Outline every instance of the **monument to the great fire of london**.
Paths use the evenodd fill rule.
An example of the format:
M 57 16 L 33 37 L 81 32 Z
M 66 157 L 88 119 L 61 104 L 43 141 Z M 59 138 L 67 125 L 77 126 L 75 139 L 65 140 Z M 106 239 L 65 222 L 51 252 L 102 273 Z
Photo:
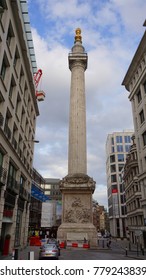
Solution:
M 93 217 L 92 214 L 92 195 L 95 189 L 95 181 L 87 175 L 87 163 L 86 140 L 86 109 L 85 86 L 85 71 L 87 68 L 87 63 L 88 57 L 82 44 L 81 30 L 77 27 L 76 32 L 74 45 L 71 52 L 68 57 L 69 63 L 69 68 L 71 72 L 70 104 L 69 129 L 68 165 L 68 175 L 60 181 L 60 189 L 62 193 L 62 223 L 59 227 L 57 237 L 59 240 L 74 241 L 83 241 L 85 239 L 89 241 L 91 246 L 95 246 L 97 243 L 96 230 L 92 222 Z

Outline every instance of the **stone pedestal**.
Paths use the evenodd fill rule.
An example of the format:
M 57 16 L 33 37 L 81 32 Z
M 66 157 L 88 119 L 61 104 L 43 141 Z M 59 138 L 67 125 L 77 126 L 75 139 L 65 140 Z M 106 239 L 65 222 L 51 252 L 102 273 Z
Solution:
M 95 183 L 92 178 L 87 175 L 83 174 L 75 174 L 73 175 L 68 175 L 60 181 L 60 189 L 62 193 L 62 223 L 58 229 L 57 238 L 60 240 L 64 240 L 67 242 L 73 241 L 82 242 L 84 238 L 90 242 L 90 246 L 97 246 L 97 235 L 95 227 L 93 226 L 92 203 L 92 194 L 95 188 Z

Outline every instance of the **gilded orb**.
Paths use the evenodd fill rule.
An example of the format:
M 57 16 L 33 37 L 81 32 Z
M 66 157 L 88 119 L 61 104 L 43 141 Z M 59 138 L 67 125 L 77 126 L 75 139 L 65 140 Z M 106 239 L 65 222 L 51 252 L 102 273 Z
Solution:
M 82 42 L 81 29 L 79 28 L 78 27 L 75 31 L 76 35 L 75 36 L 75 42 Z

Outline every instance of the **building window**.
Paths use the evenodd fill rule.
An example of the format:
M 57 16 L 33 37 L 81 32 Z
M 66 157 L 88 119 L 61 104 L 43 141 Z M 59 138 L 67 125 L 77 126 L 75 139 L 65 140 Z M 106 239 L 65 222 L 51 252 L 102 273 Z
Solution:
M 17 62 L 20 57 L 17 46 L 16 48 L 15 53 L 13 64 L 14 68 L 15 67 L 17 66 Z
M 118 169 L 120 173 L 121 171 L 122 170 L 124 165 L 122 164 L 118 164 Z
M 114 183 L 112 182 L 117 182 L 116 173 L 115 175 L 111 175 L 111 182 Z
M 110 163 L 116 162 L 115 161 L 115 155 L 111 155 L 110 158 Z
M 20 116 L 19 113 L 20 115 L 21 103 L 21 99 L 19 93 L 17 97 L 16 108 L 16 114 L 19 120 Z
M 111 172 L 116 172 L 116 165 L 115 164 L 110 166 Z
M 143 85 L 145 93 L 146 93 L 146 80 Z
M 13 75 L 12 77 L 9 91 L 9 96 L 11 99 L 13 94 L 14 88 L 16 85 Z
M 0 74 L 2 79 L 4 80 L 7 68 L 9 65 L 9 64 L 6 54 L 5 54 L 3 58 L 3 60 Z
M 15 235 L 15 246 L 19 246 L 20 244 L 21 231 L 22 217 L 22 210 L 18 209 L 17 214 L 16 222 Z
M 24 72 L 22 67 L 21 66 L 20 75 L 19 83 L 21 87 L 21 89 L 23 89 L 24 83 Z
M 120 193 L 122 193 L 126 190 L 125 189 L 123 184 L 120 184 Z
M 46 190 L 48 191 L 45 191 L 46 196 L 47 195 L 50 195 L 50 191 Z
M 4 130 L 5 134 L 10 141 L 11 137 L 11 133 L 12 135 L 9 125 L 10 123 L 10 119 L 12 118 L 12 116 L 9 110 L 7 108 L 7 111 L 5 121 Z
M 10 22 L 7 35 L 7 43 L 10 47 L 12 37 L 14 37 L 14 34 L 11 22 Z
M 16 179 L 16 173 L 17 171 L 15 167 L 10 163 L 9 168 L 8 179 L 8 183 L 7 184 L 12 187 L 15 183 Z
M 121 211 L 122 215 L 126 215 L 127 213 L 126 206 L 124 205 L 125 206 L 121 206 Z
M 114 137 L 112 137 L 111 140 L 111 144 L 114 145 Z
M 118 159 L 118 162 L 121 162 L 122 161 L 123 163 L 124 159 L 124 154 L 119 154 L 117 155 Z
M 121 196 L 120 194 L 120 198 L 121 204 L 124 204 L 126 202 L 125 195 L 126 194 L 122 194 Z
M 24 188 L 25 184 L 25 180 L 23 176 L 21 176 L 20 179 L 20 188 Z
M 139 90 L 138 94 L 137 92 L 137 98 L 139 104 L 142 99 L 141 95 L 141 91 Z
M 114 153 L 115 151 L 115 149 L 113 145 L 111 148 L 111 152 Z
M 139 113 L 141 125 L 143 123 L 145 119 L 144 116 L 144 111 L 143 110 Z
M 125 142 L 126 143 L 131 143 L 131 136 L 127 135 L 124 136 Z
M 122 143 L 122 136 L 116 136 L 116 143 Z
M 0 152 L 0 167 L 2 167 L 3 161 L 3 155 L 1 151 Z M 0 173 L 0 175 L 1 175 L 1 174 Z
M 123 152 L 123 146 L 121 145 L 117 145 L 117 152 Z
M 125 145 L 125 151 L 128 153 L 130 151 L 131 145 Z
M 143 141 L 144 147 L 146 144 L 146 131 L 142 134 Z

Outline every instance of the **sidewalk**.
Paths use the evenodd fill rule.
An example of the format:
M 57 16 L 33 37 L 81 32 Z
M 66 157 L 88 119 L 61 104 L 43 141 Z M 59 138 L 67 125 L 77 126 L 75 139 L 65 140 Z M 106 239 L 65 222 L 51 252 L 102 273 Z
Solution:
M 117 249 L 122 249 L 125 254 L 125 256 L 126 256 L 130 257 L 134 259 L 146 260 L 146 249 L 142 249 L 144 250 L 142 251 L 139 244 L 135 245 L 137 244 L 131 244 L 129 241 L 125 239 L 126 240 L 116 239 L 112 239 L 112 244 L 111 248 L 113 247 L 117 247 Z
M 21 260 L 30 260 L 30 252 L 34 252 L 35 253 L 31 253 L 33 257 L 34 254 L 34 260 L 38 260 L 39 258 L 39 254 L 40 246 L 27 246 L 26 248 L 22 249 L 18 249 L 18 258 L 16 259 Z M 13 260 L 12 254 L 5 256 L 0 255 L 0 260 Z

